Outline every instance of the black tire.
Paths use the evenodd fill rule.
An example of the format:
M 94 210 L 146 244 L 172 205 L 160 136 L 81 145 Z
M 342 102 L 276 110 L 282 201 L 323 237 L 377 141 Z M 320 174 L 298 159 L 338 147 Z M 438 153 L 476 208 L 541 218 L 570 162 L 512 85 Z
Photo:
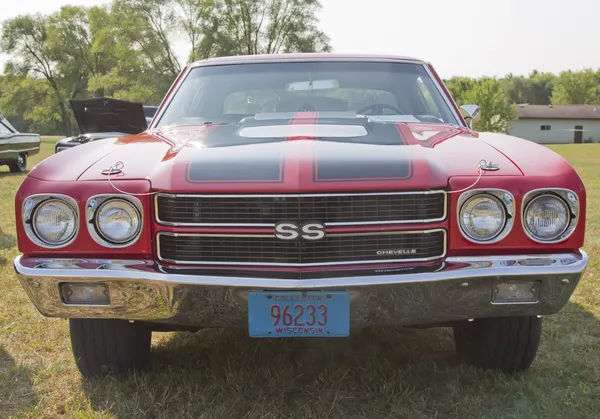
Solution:
M 511 373 L 525 370 L 531 365 L 537 353 L 541 335 L 542 319 L 535 316 L 520 316 L 516 317 L 480 319 L 454 326 L 453 330 L 457 353 L 466 363 L 485 370 L 499 370 L 504 372 Z
M 21 173 L 26 171 L 27 161 L 27 156 L 24 154 L 19 154 L 16 160 L 15 161 L 10 163 L 9 166 L 10 172 L 17 173 Z
M 131 323 L 125 320 L 85 319 L 70 319 L 70 331 L 72 348 L 78 369 L 84 377 L 95 377 L 105 375 L 109 373 L 118 374 L 124 374 L 145 369 L 149 362 L 151 342 L 151 330 L 144 325 L 137 323 Z

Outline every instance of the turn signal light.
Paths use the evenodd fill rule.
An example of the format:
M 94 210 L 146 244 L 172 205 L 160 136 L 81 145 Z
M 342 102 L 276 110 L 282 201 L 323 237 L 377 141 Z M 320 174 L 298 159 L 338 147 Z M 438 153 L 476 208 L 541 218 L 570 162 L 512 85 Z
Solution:
M 108 288 L 107 284 L 101 283 L 64 283 L 60 285 L 63 302 L 69 305 L 109 305 L 110 303 Z

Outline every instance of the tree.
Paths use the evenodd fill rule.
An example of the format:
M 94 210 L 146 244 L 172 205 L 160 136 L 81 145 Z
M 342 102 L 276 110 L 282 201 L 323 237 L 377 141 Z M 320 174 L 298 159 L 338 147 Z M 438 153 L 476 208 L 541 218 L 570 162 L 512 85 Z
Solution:
M 123 46 L 129 47 L 135 54 L 142 57 L 146 63 L 153 71 L 169 76 L 173 79 L 180 73 L 181 67 L 174 49 L 173 44 L 177 34 L 177 24 L 171 0 L 115 0 L 111 5 L 112 23 L 113 27 L 119 29 L 115 34 L 119 43 Z
M 12 55 L 8 68 L 16 75 L 36 77 L 42 77 L 46 82 L 52 95 L 50 109 L 54 110 L 60 119 L 65 134 L 71 134 L 71 117 L 67 103 L 67 99 L 80 83 L 81 75 L 77 68 L 69 68 L 67 74 L 57 67 L 57 52 L 50 37 L 48 17 L 39 14 L 34 15 L 19 16 L 4 22 L 0 44 L 2 51 Z M 18 79 L 18 81 L 23 82 L 23 78 Z
M 554 90 L 552 96 L 552 103 L 556 105 L 579 104 L 600 104 L 600 71 L 596 72 L 590 69 L 577 72 L 569 71 L 562 72 L 556 80 L 554 84 Z
M 506 133 L 510 127 L 510 123 L 515 117 L 515 107 L 509 100 L 499 81 L 491 78 L 483 78 L 475 84 L 471 90 L 464 92 L 462 100 L 466 103 L 470 103 L 479 105 L 481 110 L 481 116 L 479 120 L 474 123 L 474 128 L 479 131 L 488 132 L 495 132 Z
M 464 101 L 463 97 L 466 92 L 472 90 L 476 84 L 476 80 L 468 77 L 454 77 L 444 82 L 445 83 L 451 94 L 454 99 L 459 106 L 467 103 Z
M 190 52 L 188 58 L 188 62 L 194 62 L 200 59 L 211 56 L 211 48 L 207 48 L 208 43 L 202 41 L 214 33 L 219 20 L 215 18 L 217 11 L 217 3 L 213 0 L 180 0 L 174 2 L 173 6 L 175 18 L 182 36 L 188 41 L 190 48 Z
M 512 74 L 508 74 L 500 81 L 511 102 L 517 104 L 523 104 L 525 103 L 539 105 L 546 105 L 550 104 L 553 87 L 553 83 L 556 77 L 550 73 L 541 73 L 535 70 L 528 77 L 522 76 L 515 76 Z
M 229 53 L 234 55 L 271 54 L 283 52 L 309 52 L 330 51 L 329 38 L 318 27 L 318 19 L 317 14 L 321 8 L 320 0 L 222 0 L 216 7 L 219 36 L 215 37 L 231 49 Z
M 62 123 L 59 113 L 56 108 L 57 103 L 54 95 L 49 85 L 45 79 L 31 77 L 25 74 L 13 74 L 10 64 L 7 64 L 7 72 L 0 80 L 0 109 L 10 118 L 11 124 L 21 132 L 57 133 L 62 131 Z
M 541 105 L 549 105 L 553 94 L 554 84 L 557 77 L 551 73 L 542 73 L 535 70 L 529 75 L 530 81 L 530 93 L 531 95 L 527 103 Z

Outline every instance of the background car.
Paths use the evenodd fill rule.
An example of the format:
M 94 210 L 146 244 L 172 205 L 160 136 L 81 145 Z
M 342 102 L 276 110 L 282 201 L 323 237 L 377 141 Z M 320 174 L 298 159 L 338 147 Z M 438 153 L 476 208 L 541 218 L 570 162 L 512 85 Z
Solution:
M 19 133 L 0 112 L 0 165 L 8 165 L 11 172 L 23 172 L 26 170 L 27 158 L 38 153 L 40 149 L 40 138 L 39 134 L 27 133 Z
M 140 103 L 107 98 L 90 98 L 78 100 L 69 100 L 74 113 L 80 130 L 80 134 L 62 139 L 56 143 L 55 148 L 56 153 L 82 144 L 101 139 L 129 134 L 134 134 L 144 131 L 150 123 L 159 106 L 144 106 Z

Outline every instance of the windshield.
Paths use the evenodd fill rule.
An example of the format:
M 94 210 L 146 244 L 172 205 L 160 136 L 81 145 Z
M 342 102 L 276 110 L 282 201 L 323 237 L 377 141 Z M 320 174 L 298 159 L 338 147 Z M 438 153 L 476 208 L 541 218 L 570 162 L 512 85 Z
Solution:
M 157 126 L 220 123 L 237 123 L 244 118 L 266 113 L 315 112 L 322 114 L 346 112 L 376 117 L 380 119 L 406 122 L 457 123 L 448 105 L 423 66 L 417 63 L 320 61 L 322 62 L 290 62 L 238 64 L 197 67 L 191 70 L 161 117 Z

